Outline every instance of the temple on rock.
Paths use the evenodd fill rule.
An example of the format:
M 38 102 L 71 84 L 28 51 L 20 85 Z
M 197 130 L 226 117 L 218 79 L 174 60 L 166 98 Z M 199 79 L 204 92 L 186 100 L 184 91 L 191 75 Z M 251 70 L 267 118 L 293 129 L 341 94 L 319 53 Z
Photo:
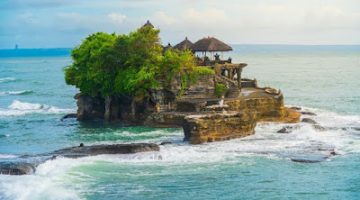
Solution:
M 205 37 L 193 43 L 187 38 L 175 46 L 169 44 L 163 47 L 163 52 L 171 48 L 177 49 L 181 51 L 190 51 L 195 55 L 197 65 L 211 69 L 215 73 L 202 75 L 195 84 L 191 85 L 180 95 L 182 81 L 178 78 L 174 78 L 168 87 L 164 87 L 153 89 L 149 98 L 145 99 L 141 102 L 134 103 L 130 101 L 131 97 L 125 97 L 120 95 L 113 97 L 111 101 L 99 98 L 95 98 L 85 95 L 76 95 L 78 107 L 77 116 L 79 120 L 98 118 L 132 124 L 156 127 L 183 127 L 185 135 L 184 139 L 193 144 L 197 144 L 242 137 L 254 134 L 254 128 L 258 122 L 280 122 L 293 123 L 299 121 L 300 113 L 284 106 L 284 98 L 281 91 L 270 87 L 259 87 L 256 79 L 252 80 L 242 77 L 242 71 L 248 65 L 244 63 L 234 63 L 231 58 L 224 59 L 224 52 L 232 51 L 232 47 L 213 37 Z M 144 26 L 155 27 L 148 21 Z

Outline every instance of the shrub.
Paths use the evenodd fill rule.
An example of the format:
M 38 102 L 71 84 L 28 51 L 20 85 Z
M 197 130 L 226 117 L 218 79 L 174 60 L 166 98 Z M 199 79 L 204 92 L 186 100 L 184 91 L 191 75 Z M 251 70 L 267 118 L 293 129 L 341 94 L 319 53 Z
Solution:
M 215 95 L 220 98 L 221 96 L 225 95 L 225 94 L 228 90 L 228 89 L 224 84 L 220 83 L 216 83 L 215 86 Z

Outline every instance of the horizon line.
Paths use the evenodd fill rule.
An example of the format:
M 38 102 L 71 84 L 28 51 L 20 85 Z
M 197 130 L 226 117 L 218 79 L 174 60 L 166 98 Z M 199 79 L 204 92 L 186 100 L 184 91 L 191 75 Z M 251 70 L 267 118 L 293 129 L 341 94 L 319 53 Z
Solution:
M 287 44 L 277 43 L 273 44 L 255 43 L 230 43 L 230 45 L 245 45 L 252 46 L 250 45 L 257 46 L 360 46 L 360 44 Z M 33 50 L 38 49 L 36 50 L 47 49 L 72 49 L 76 47 L 76 46 L 72 47 L 35 47 L 17 48 L 0 48 L 0 50 Z

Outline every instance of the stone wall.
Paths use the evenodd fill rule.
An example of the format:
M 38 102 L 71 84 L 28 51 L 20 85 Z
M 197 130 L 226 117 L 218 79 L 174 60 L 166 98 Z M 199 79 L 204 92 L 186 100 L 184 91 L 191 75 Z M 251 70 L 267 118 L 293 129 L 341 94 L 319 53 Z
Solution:
M 258 89 L 259 91 L 254 93 L 252 96 L 239 98 L 237 99 L 233 99 L 225 100 L 225 104 L 229 106 L 228 110 L 237 111 L 241 111 L 246 112 L 248 111 L 256 113 L 257 120 L 265 122 L 276 122 L 295 123 L 300 121 L 300 113 L 294 110 L 284 107 L 284 98 L 282 93 L 274 94 L 269 94 L 261 91 L 263 89 Z
M 152 127 L 163 128 L 180 128 L 182 127 L 184 123 L 184 118 L 190 113 L 178 112 L 159 112 L 157 113 L 153 113 L 148 116 L 144 122 L 144 125 Z
M 254 129 L 256 125 L 256 114 L 249 112 L 228 112 L 224 113 L 218 113 L 199 115 L 190 115 L 184 118 L 185 123 L 183 127 L 185 135 L 184 139 L 188 141 L 192 144 L 199 144 L 207 142 L 226 140 L 243 137 L 254 134 Z

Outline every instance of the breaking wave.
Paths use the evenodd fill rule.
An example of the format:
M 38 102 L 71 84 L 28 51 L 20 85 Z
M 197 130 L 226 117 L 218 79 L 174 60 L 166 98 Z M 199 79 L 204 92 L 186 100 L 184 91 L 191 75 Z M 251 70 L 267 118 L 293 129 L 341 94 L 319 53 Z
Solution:
M 294 156 L 301 155 L 317 155 L 322 153 L 323 149 L 333 149 L 340 154 L 347 154 L 360 152 L 360 116 L 346 116 L 331 112 L 321 110 L 306 108 L 306 111 L 316 112 L 316 116 L 302 116 L 314 120 L 325 129 L 319 130 L 310 124 L 302 123 L 291 125 L 295 127 L 293 131 L 285 134 L 277 133 L 278 130 L 285 126 L 289 126 L 289 124 L 274 123 L 264 123 L 258 124 L 255 135 L 244 138 L 220 142 L 209 143 L 201 145 L 190 145 L 185 142 L 178 142 L 167 145 L 160 145 L 160 152 L 150 152 L 122 155 L 102 155 L 77 159 L 63 158 L 48 161 L 38 166 L 35 174 L 30 176 L 20 177 L 0 176 L 0 196 L 5 194 L 4 198 L 11 199 L 79 199 L 82 192 L 88 190 L 82 186 L 74 186 L 72 179 L 81 178 L 84 182 L 93 178 L 80 166 L 92 166 L 101 167 L 101 163 L 110 163 L 116 165 L 163 165 L 167 166 L 172 165 L 188 165 L 200 163 L 226 163 L 239 162 L 244 157 L 266 157 L 267 159 L 286 160 Z M 46 106 L 39 104 L 32 104 L 15 102 L 10 107 L 13 109 L 33 109 L 42 110 Z M 156 132 L 159 136 L 158 140 L 153 142 L 161 142 L 168 133 L 162 133 Z M 126 131 L 118 134 L 133 135 L 139 134 Z M 177 140 L 182 133 L 178 132 L 172 136 Z
M 37 113 L 50 114 L 66 113 L 71 112 L 74 110 L 72 109 L 64 109 L 53 106 L 51 106 L 44 104 L 30 103 L 26 102 L 22 102 L 18 100 L 14 100 L 10 106 L 9 105 L 7 109 L 0 109 L 0 116 L 17 116 L 21 115 Z
M 0 159 L 14 158 L 18 157 L 18 156 L 10 154 L 0 154 Z
M 3 83 L 16 81 L 16 78 L 12 77 L 2 77 L 4 78 L 0 78 L 0 83 Z
M 31 90 L 21 90 L 19 91 L 12 91 L 0 92 L 0 96 L 7 95 L 26 95 L 31 94 L 34 92 Z

